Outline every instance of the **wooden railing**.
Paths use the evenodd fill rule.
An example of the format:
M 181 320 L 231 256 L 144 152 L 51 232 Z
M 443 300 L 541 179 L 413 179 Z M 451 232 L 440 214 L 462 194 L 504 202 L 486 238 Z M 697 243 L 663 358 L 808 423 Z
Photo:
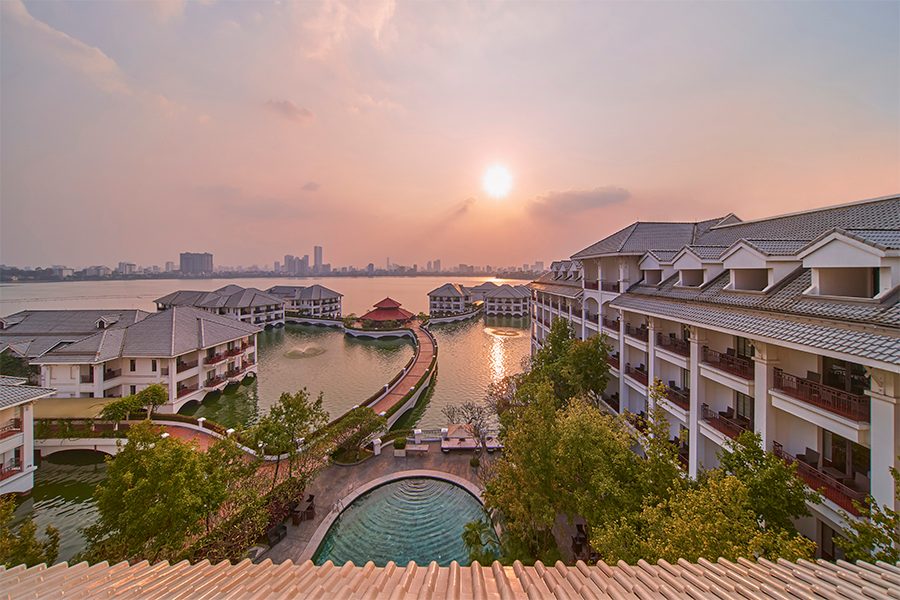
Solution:
M 198 386 L 186 386 L 178 388 L 177 393 L 177 397 L 180 398 L 190 394 L 198 390 Z
M 121 376 L 122 371 L 119 369 L 114 370 L 112 369 L 108 369 L 104 371 L 104 380 L 109 380 L 114 379 Z
M 209 365 L 217 364 L 223 361 L 227 358 L 226 354 L 218 353 L 220 354 L 215 354 L 211 356 L 207 356 L 204 360 L 204 364 Z
M 0 466 L 0 481 L 18 474 L 22 472 L 21 463 L 13 461 L 5 465 Z
M 180 373 L 198 366 L 198 361 L 188 362 L 180 362 L 180 361 L 176 363 L 176 373 Z
M 869 491 L 854 490 L 831 476 L 786 452 L 780 442 L 773 442 L 773 453 L 789 464 L 797 464 L 797 475 L 810 487 L 820 492 L 823 496 L 854 515 L 860 516 L 859 510 L 853 505 L 853 501 L 864 503 Z
M 640 383 L 647 385 L 648 381 L 648 373 L 644 371 L 639 370 L 633 367 L 629 364 L 626 364 L 625 369 L 625 374 L 628 375 Z
M 727 417 L 711 410 L 707 404 L 703 404 L 701 408 L 701 418 L 717 430 L 731 438 L 736 438 L 742 433 L 749 430 L 745 423 L 736 419 Z
M 688 390 L 679 390 L 666 386 L 666 398 L 684 410 L 690 410 L 690 396 Z
M 617 369 L 620 367 L 620 361 L 618 356 L 611 355 L 607 355 L 607 363 L 611 366 Z
M 702 354 L 702 362 L 721 370 L 751 381 L 754 376 L 754 370 L 752 361 L 746 358 L 736 356 L 725 353 L 721 353 L 704 346 Z
M 783 372 L 780 368 L 774 368 L 774 387 L 787 395 L 824 409 L 835 414 L 860 422 L 870 422 L 870 402 L 867 396 L 855 394 Z
M 634 327 L 626 322 L 625 329 L 625 333 L 630 337 L 646 342 L 648 341 L 649 335 L 648 329 L 641 327 Z
M 613 293 L 619 292 L 619 281 L 600 281 L 600 290 L 608 292 L 615 292 Z
M 657 333 L 657 345 L 676 354 L 686 357 L 690 357 L 690 343 L 683 339 Z
M 585 279 L 584 284 L 585 289 L 598 290 L 599 288 L 599 282 L 597 281 L 590 281 L 586 280 Z
M 604 327 L 611 329 L 618 332 L 619 328 L 619 320 L 610 319 L 606 317 L 603 317 L 602 320 Z

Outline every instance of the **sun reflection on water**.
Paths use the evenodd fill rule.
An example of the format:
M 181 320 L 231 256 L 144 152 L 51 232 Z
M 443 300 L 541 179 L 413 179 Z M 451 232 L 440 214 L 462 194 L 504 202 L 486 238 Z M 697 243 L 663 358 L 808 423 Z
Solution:
M 490 356 L 491 382 L 497 382 L 507 375 L 508 367 L 506 358 L 507 352 L 507 341 L 511 338 L 516 338 L 522 335 L 520 331 L 513 329 L 503 329 L 499 328 L 485 327 L 484 330 L 491 338 Z

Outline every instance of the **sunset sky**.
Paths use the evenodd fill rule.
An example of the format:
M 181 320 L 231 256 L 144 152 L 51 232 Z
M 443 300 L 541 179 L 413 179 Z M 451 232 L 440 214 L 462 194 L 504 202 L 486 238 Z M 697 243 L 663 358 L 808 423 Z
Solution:
M 0 4 L 0 262 L 15 265 L 161 264 L 185 250 L 212 251 L 217 264 L 270 264 L 285 254 L 312 254 L 313 244 L 324 245 L 326 261 L 340 265 L 443 259 L 444 263 L 511 264 L 564 257 L 634 220 L 694 220 L 732 212 L 751 218 L 900 192 L 900 2 L 603 3 L 385 2 L 25 2 L 3 0 Z M 484 172 L 499 163 L 513 176 L 511 192 L 494 199 L 481 187 Z

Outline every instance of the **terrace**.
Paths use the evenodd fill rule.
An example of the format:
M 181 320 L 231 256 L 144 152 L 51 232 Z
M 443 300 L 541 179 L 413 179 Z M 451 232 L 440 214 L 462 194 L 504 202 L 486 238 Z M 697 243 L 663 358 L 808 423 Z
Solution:
M 787 463 L 797 465 L 797 475 L 810 487 L 818 491 L 826 498 L 856 516 L 860 516 L 860 511 L 854 506 L 854 502 L 863 503 L 869 492 L 868 487 L 859 485 L 856 480 L 843 477 L 843 474 L 832 467 L 826 466 L 819 468 L 818 463 L 819 457 L 817 453 L 808 449 L 805 454 L 794 456 L 785 451 L 782 444 L 776 441 L 773 444 L 773 453 Z
M 626 323 L 625 327 L 625 331 L 626 335 L 635 339 L 645 342 L 647 342 L 649 337 L 649 332 L 647 328 L 646 324 L 642 324 L 638 327 L 635 327 L 628 323 Z
M 4 425 L 0 426 L 0 440 L 7 438 L 22 432 L 22 420 L 19 418 L 14 418 L 7 421 Z
M 820 383 L 809 377 L 805 378 L 786 373 L 779 368 L 774 368 L 774 388 L 793 398 L 815 406 L 837 415 L 859 422 L 870 422 L 870 402 L 867 396 L 846 391 Z
M 749 419 L 734 414 L 734 409 L 730 407 L 725 411 L 716 412 L 710 409 L 708 404 L 704 403 L 701 408 L 701 418 L 716 430 L 733 439 L 737 438 L 742 432 L 749 431 L 752 425 Z
M 748 358 L 737 356 L 733 348 L 728 348 L 724 354 L 704 346 L 703 348 L 701 362 L 725 372 L 732 374 L 747 380 L 752 380 L 754 377 L 754 368 L 752 360 Z
M 657 345 L 662 348 L 669 351 L 684 357 L 690 357 L 690 343 L 686 340 L 676 337 L 676 333 L 671 333 L 668 335 L 664 335 L 661 333 L 657 333 Z
M 625 374 L 629 376 L 633 379 L 644 385 L 648 385 L 648 374 L 643 364 L 638 367 L 633 367 L 629 364 L 626 364 L 625 369 Z
M 686 389 L 681 389 L 674 385 L 674 381 L 670 381 L 666 388 L 666 398 L 684 410 L 690 410 L 690 391 Z

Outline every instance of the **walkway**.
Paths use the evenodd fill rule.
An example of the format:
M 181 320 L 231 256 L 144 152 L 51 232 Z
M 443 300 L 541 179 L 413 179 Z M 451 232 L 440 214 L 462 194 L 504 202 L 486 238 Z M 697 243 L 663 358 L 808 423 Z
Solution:
M 436 352 L 436 347 L 433 339 L 429 334 L 422 330 L 418 320 L 411 322 L 410 327 L 416 335 L 419 351 L 416 360 L 404 377 L 397 383 L 389 393 L 371 407 L 377 415 L 388 411 L 396 404 L 402 401 L 404 396 L 409 392 L 410 388 L 414 387 L 427 371 Z
M 277 563 L 290 559 L 296 562 L 311 555 L 316 549 L 306 547 L 322 522 L 329 516 L 335 503 L 366 483 L 383 476 L 402 471 L 423 469 L 453 474 L 482 487 L 469 463 L 473 453 L 465 452 L 442 454 L 439 443 L 431 443 L 425 455 L 394 458 L 392 446 L 388 445 L 379 456 L 373 457 L 355 466 L 332 465 L 320 473 L 310 485 L 305 493 L 315 495 L 316 515 L 314 519 L 302 522 L 296 527 L 287 522 L 288 536 L 260 558 L 268 558 Z

